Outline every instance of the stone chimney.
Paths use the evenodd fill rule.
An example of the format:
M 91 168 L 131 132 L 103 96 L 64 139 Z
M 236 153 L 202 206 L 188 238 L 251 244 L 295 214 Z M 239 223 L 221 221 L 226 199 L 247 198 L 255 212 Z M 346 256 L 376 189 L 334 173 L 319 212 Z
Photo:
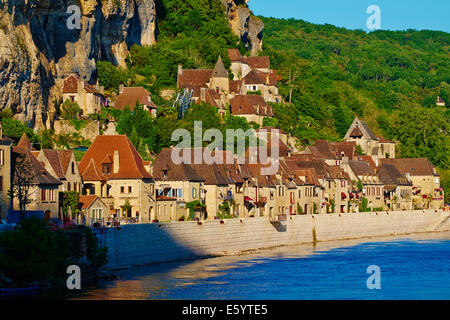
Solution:
M 122 94 L 123 92 L 124 86 L 125 85 L 121 84 L 119 86 L 119 94 Z
M 117 150 L 114 151 L 113 168 L 113 173 L 116 174 L 119 172 L 120 166 L 120 160 L 119 151 Z
M 182 75 L 183 73 L 183 68 L 181 64 L 179 64 L 178 67 L 178 75 Z
M 200 101 L 205 102 L 206 102 L 206 88 L 200 88 Z

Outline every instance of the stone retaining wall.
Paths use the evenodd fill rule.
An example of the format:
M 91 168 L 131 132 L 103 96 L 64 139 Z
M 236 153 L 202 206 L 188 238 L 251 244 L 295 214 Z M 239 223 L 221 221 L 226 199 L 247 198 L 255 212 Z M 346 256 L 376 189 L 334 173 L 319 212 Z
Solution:
M 196 222 L 178 222 L 147 224 L 125 225 L 117 229 L 107 229 L 106 233 L 100 236 L 103 244 L 109 247 L 109 268 L 125 268 L 129 266 L 189 259 L 200 257 L 243 253 L 248 251 L 286 245 L 292 245 L 317 241 L 325 241 L 426 232 L 443 231 L 450 231 L 450 212 L 445 212 L 441 210 L 409 211 L 392 212 L 327 214 L 290 216 L 286 222 L 270 223 L 267 217 L 260 217 L 219 221 L 205 221 L 200 224 Z

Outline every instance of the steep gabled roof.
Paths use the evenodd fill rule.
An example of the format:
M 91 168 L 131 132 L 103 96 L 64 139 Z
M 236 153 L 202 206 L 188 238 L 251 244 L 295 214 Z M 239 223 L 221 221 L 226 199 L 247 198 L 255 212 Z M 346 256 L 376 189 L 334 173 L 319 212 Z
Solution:
M 242 57 L 243 58 L 239 50 L 237 49 L 228 49 L 228 56 L 231 62 L 237 62 L 242 61 Z
M 31 145 L 31 143 L 28 138 L 26 134 L 24 132 L 17 145 L 17 147 L 19 147 L 24 148 L 31 151 L 34 150 Z
M 153 178 L 147 171 L 144 166 L 142 159 L 126 135 L 116 135 L 112 136 L 104 135 L 98 135 L 78 165 L 81 173 L 82 171 L 83 179 L 86 180 L 84 174 L 93 161 L 97 177 L 101 171 L 102 166 L 102 162 L 108 154 L 113 156 L 115 151 L 118 151 L 119 155 L 119 168 L 118 173 L 114 173 L 114 164 L 111 169 L 111 174 L 107 175 L 107 179 L 138 179 Z
M 31 152 L 28 148 L 16 146 L 12 148 L 12 168 L 13 184 L 15 180 L 15 170 L 17 169 L 17 165 L 18 157 L 23 156 L 26 162 L 30 167 L 30 179 L 33 184 L 40 185 L 60 185 L 61 183 L 57 178 L 53 177 L 37 159 L 33 156 Z
M 264 98 L 258 95 L 237 95 L 229 101 L 231 109 L 231 115 L 247 115 L 254 114 L 263 115 L 263 116 L 267 115 L 267 104 L 264 99 Z M 259 114 L 257 111 L 259 105 Z

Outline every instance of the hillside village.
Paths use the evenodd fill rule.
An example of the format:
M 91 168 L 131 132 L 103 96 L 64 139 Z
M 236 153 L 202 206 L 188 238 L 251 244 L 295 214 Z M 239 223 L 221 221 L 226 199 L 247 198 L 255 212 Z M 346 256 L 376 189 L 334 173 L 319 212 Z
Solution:
M 234 48 L 227 51 L 231 62 L 230 74 L 219 55 L 214 69 L 184 69 L 182 65 L 178 66 L 177 87 L 190 93 L 191 105 L 202 102 L 216 108 L 223 119 L 228 114 L 245 118 L 247 122 L 257 124 L 256 136 L 262 139 L 261 132 L 268 132 L 268 144 L 274 136 L 280 155 L 274 159 L 270 153 L 267 158 L 279 164 L 277 172 L 271 175 L 262 175 L 261 170 L 267 164 L 261 159 L 256 163 L 240 163 L 234 154 L 214 149 L 215 154 L 235 161 L 210 164 L 185 163 L 176 165 L 171 158 L 172 148 L 163 148 L 150 162 L 143 159 L 128 136 L 115 133 L 113 118 L 108 129 L 91 133 L 92 143 L 79 162 L 73 150 L 34 149 L 25 132 L 17 145 L 2 133 L 0 147 L 2 204 L 0 217 L 6 221 L 9 212 L 24 210 L 18 198 L 10 198 L 8 193 L 25 172 L 30 186 L 29 197 L 24 205 L 27 211 L 42 212 L 48 221 L 72 220 L 76 224 L 111 226 L 127 223 L 143 223 L 234 218 L 266 217 L 271 220 L 285 219 L 288 215 L 352 213 L 366 211 L 386 211 L 440 209 L 445 208 L 444 193 L 436 168 L 425 158 L 397 158 L 395 143 L 375 134 L 363 120 L 356 117 L 341 142 L 318 140 L 302 150 L 296 149 L 289 134 L 263 125 L 264 119 L 273 117 L 272 103 L 283 103 L 278 90 L 278 81 L 282 80 L 270 66 L 270 57 L 244 57 Z M 77 118 L 100 113 L 103 108 L 118 109 L 141 107 L 153 117 L 158 117 L 161 110 L 152 100 L 151 94 L 144 87 L 128 87 L 121 85 L 117 97 L 106 96 L 103 87 L 90 85 L 74 73 L 64 80 L 63 95 L 65 100 L 80 106 Z M 77 195 L 78 205 L 64 213 L 61 204 L 69 193 Z

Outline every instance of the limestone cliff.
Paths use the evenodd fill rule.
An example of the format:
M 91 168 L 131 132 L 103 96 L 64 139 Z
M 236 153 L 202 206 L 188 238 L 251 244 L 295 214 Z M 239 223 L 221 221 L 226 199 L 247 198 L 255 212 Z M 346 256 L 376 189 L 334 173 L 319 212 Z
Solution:
M 248 0 L 221 0 L 226 7 L 226 9 L 228 18 L 231 28 L 235 34 L 239 36 L 244 45 L 249 49 L 252 55 L 256 55 L 262 48 L 262 40 L 264 24 L 261 20 L 252 15 L 250 10 L 247 6 Z
M 145 45 L 154 44 L 156 35 L 156 17 L 154 0 L 0 0 L 0 108 L 11 108 L 18 118 L 33 125 L 39 124 L 42 116 L 44 124 L 49 125 L 57 106 L 61 101 L 61 79 L 74 72 L 86 80 L 93 80 L 97 60 L 108 60 L 124 67 L 129 46 L 135 43 Z M 66 22 L 74 15 L 73 11 L 67 12 L 70 5 L 77 5 L 81 10 L 80 28 L 69 29 Z

